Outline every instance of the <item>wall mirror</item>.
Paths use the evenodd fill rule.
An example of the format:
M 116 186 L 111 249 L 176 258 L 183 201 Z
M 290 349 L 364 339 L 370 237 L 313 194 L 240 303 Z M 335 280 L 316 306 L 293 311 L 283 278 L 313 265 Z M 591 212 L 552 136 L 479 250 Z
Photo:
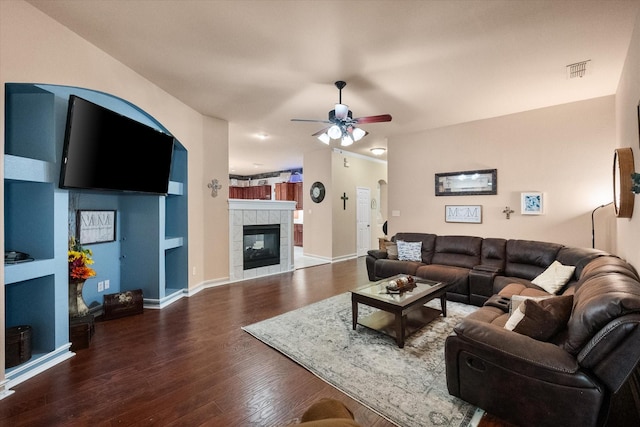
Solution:
M 631 191 L 632 183 L 631 175 L 635 170 L 634 165 L 633 150 L 629 147 L 615 149 L 614 153 L 613 170 L 613 197 L 616 216 L 620 218 L 631 218 L 633 214 L 635 194 Z
M 436 196 L 479 195 L 497 195 L 497 169 L 487 169 L 485 170 L 463 171 L 459 172 L 439 173 L 435 173 L 435 192 Z

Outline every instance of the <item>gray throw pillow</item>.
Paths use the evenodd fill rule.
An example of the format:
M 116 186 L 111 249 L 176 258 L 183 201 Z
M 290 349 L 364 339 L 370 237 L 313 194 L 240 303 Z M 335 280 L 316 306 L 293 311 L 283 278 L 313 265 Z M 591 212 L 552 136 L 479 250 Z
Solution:
M 422 252 L 421 254 L 422 246 L 422 242 L 415 242 L 397 241 L 398 253 L 398 259 L 406 261 L 413 261 L 422 262 Z

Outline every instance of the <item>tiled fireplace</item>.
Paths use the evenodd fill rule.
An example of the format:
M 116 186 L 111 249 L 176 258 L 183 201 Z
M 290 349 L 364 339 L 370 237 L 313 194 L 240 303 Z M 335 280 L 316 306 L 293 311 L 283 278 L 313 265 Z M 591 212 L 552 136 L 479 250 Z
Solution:
M 243 270 L 249 270 L 255 268 L 266 266 L 276 265 L 280 263 L 280 224 L 269 224 L 265 225 L 243 225 Z
M 295 201 L 256 200 L 230 199 L 229 203 L 230 281 L 236 281 L 294 270 L 293 247 L 293 212 L 295 208 Z M 273 240 L 277 234 L 273 227 L 279 227 L 279 258 L 269 260 L 272 251 L 278 246 Z

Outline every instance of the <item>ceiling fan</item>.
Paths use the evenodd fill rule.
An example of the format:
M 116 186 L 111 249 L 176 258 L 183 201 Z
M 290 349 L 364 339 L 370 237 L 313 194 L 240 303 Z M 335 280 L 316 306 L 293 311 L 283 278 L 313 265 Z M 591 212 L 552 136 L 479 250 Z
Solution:
M 292 121 L 313 122 L 326 123 L 331 125 L 311 135 L 316 137 L 325 144 L 329 144 L 331 139 L 341 139 L 341 146 L 350 146 L 353 142 L 358 141 L 369 133 L 356 126 L 358 124 L 364 124 L 384 122 L 388 122 L 392 120 L 391 115 L 386 114 L 356 118 L 354 119 L 347 105 L 342 104 L 341 93 L 342 89 L 346 86 L 346 82 L 342 81 L 336 81 L 335 84 L 339 91 L 339 103 L 335 105 L 335 109 L 328 112 L 328 120 L 300 119 L 291 119 Z

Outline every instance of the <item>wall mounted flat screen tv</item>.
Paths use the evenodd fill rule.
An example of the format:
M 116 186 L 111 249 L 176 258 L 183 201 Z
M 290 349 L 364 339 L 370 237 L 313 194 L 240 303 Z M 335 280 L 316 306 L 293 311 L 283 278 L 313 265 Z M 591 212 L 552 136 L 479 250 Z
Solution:
M 161 194 L 167 194 L 170 176 L 174 140 L 173 136 L 166 134 L 134 120 L 74 95 L 70 95 L 66 129 L 64 142 L 59 187 L 69 189 L 106 190 Z

